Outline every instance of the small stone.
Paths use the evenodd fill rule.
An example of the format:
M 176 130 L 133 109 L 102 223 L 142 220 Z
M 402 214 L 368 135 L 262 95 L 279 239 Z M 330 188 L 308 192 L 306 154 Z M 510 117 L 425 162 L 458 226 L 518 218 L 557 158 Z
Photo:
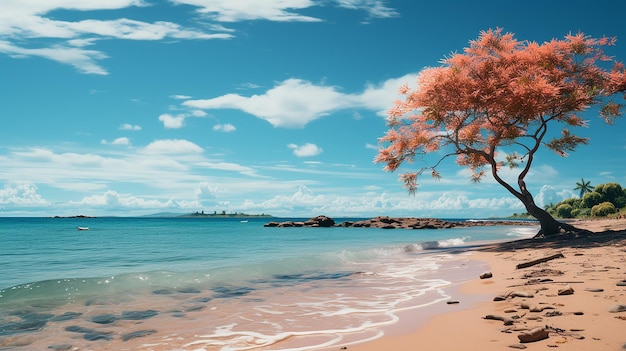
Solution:
M 503 322 L 505 326 L 506 325 L 512 325 L 514 322 L 514 320 L 510 319 L 509 318 L 495 315 L 488 315 L 484 317 L 484 319 L 491 320 L 498 320 Z
M 141 320 L 149 318 L 157 315 L 158 313 L 157 311 L 153 310 L 146 310 L 144 311 L 124 311 L 122 314 L 121 319 L 130 320 Z
M 103 315 L 98 315 L 93 317 L 91 320 L 93 323 L 104 324 L 110 324 L 118 320 L 118 316 L 111 314 L 101 314 Z
M 151 329 L 149 330 L 142 330 L 129 333 L 123 335 L 121 339 L 123 340 L 121 341 L 127 341 L 131 339 L 138 338 L 153 334 L 157 332 L 156 330 Z
M 534 296 L 534 294 L 528 292 L 520 291 L 516 291 L 518 292 L 513 292 L 509 295 L 512 297 L 533 298 Z
M 546 317 L 551 317 L 560 316 L 563 314 L 559 311 L 550 311 L 545 314 Z
M 69 350 L 73 347 L 72 346 L 71 344 L 58 344 L 56 345 L 49 345 L 48 348 L 56 351 L 62 351 Z
M 447 301 L 446 303 L 450 305 L 455 304 L 459 304 L 459 301 Z
M 493 277 L 493 276 L 492 272 L 486 272 L 480 275 L 480 279 L 488 279 Z
M 530 305 L 527 303 L 523 303 L 525 302 L 521 303 L 520 304 L 520 308 L 523 309 L 530 309 Z
M 527 332 L 522 333 L 518 335 L 518 340 L 519 338 L 520 342 L 525 343 L 534 342 L 546 339 L 549 337 L 549 331 L 542 327 L 538 327 L 531 330 Z
M 601 288 L 586 288 L 585 291 L 592 292 L 602 292 L 605 290 Z
M 623 280 L 619 282 L 615 285 L 620 286 L 626 286 L 626 280 Z
M 518 311 L 514 309 L 508 309 L 503 312 L 505 313 L 515 313 Z
M 66 312 L 62 314 L 54 317 L 49 321 L 66 321 L 75 319 L 80 316 L 82 315 L 82 313 L 74 312 Z
M 626 311 L 626 305 L 614 305 L 609 307 L 608 312 L 613 313 L 617 313 Z
M 558 295 L 570 295 L 574 294 L 574 290 L 571 286 L 567 285 L 567 286 L 563 288 L 558 290 Z
M 584 312 L 578 311 L 572 313 L 575 315 L 584 315 Z
M 514 345 L 509 345 L 509 348 L 518 349 L 525 349 L 528 347 L 522 344 L 512 344 Z
M 502 301 L 506 300 L 506 297 L 501 295 L 497 295 L 499 296 L 494 297 L 493 301 Z
M 534 306 L 529 309 L 530 312 L 541 312 L 545 309 L 543 307 L 539 306 Z
M 83 336 L 84 339 L 90 341 L 105 340 L 109 341 L 113 339 L 110 332 L 92 332 L 90 333 L 85 333 Z

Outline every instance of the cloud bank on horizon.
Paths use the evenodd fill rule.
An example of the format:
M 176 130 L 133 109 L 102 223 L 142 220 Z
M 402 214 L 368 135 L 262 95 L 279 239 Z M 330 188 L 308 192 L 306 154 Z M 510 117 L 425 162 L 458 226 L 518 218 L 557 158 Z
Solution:
M 479 33 L 469 33 L 462 23 L 437 28 L 442 17 L 466 18 L 469 12 L 451 13 L 399 1 L 367 0 L 170 0 L 166 1 L 132 0 L 6 0 L 0 6 L 0 58 L 13 76 L 1 83 L 6 92 L 0 113 L 13 118 L 5 123 L 6 138 L 0 145 L 0 215 L 137 214 L 207 210 L 265 213 L 281 216 L 370 216 L 379 214 L 452 217 L 500 216 L 523 211 L 521 204 L 491 180 L 474 187 L 466 173 L 451 164 L 440 183 L 425 178 L 417 197 L 409 197 L 394 174 L 386 174 L 373 162 L 376 140 L 385 133 L 385 113 L 399 97 L 398 88 L 404 84 L 414 84 L 420 68 L 435 65 L 446 52 L 460 50 Z M 596 168 L 589 174 L 569 170 L 567 164 L 548 155 L 532 174 L 538 204 L 548 204 L 575 195 L 569 188 L 582 176 L 595 182 L 626 181 L 620 155 L 616 153 L 610 161 L 594 160 Z M 474 25 L 481 29 L 498 26 L 517 26 L 516 17 L 487 16 Z M 565 20 L 550 31 L 552 38 L 578 29 Z M 414 20 L 419 15 L 432 29 L 422 30 Z M 626 140 L 617 136 L 617 149 L 625 149 Z M 626 35 L 621 28 L 606 35 Z M 603 127 L 597 135 L 616 132 Z M 594 150 L 582 156 L 594 158 Z M 41 124 L 42 131 L 30 132 Z

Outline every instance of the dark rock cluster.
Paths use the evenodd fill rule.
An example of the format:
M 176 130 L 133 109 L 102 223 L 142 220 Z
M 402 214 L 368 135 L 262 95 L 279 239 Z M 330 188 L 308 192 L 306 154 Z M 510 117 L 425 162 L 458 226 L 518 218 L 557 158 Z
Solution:
M 357 221 L 348 221 L 336 224 L 334 220 L 327 216 L 321 215 L 309 219 L 305 221 L 287 221 L 281 222 L 273 221 L 265 224 L 264 227 L 360 227 L 371 228 L 394 229 L 438 229 L 460 227 L 482 226 L 495 225 L 521 225 L 526 224 L 535 226 L 536 222 L 508 221 L 497 220 L 481 221 L 449 221 L 433 218 L 396 217 L 380 216 L 369 219 Z

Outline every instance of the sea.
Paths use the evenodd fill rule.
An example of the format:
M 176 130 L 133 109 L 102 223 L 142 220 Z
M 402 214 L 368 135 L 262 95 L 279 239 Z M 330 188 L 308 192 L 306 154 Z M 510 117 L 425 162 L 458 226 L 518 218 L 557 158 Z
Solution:
M 0 350 L 155 350 L 224 351 L 247 350 L 337 350 L 359 342 L 379 338 L 402 322 L 419 323 L 454 299 L 458 286 L 489 269 L 486 263 L 473 260 L 469 248 L 486 243 L 530 237 L 537 232 L 538 226 L 524 224 L 413 230 L 341 227 L 322 228 L 300 227 L 265 227 L 269 221 L 304 220 L 297 218 L 124 218 L 0 218 Z M 359 220 L 354 218 L 334 218 L 336 222 Z

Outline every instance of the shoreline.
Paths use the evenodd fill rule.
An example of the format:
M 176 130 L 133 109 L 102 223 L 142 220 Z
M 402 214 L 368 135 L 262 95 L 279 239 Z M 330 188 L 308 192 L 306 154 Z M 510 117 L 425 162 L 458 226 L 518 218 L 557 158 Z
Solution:
M 451 309 L 447 306 L 440 306 L 438 313 L 430 316 L 426 322 L 415 325 L 407 318 L 401 319 L 396 327 L 389 328 L 381 338 L 347 347 L 352 351 L 377 351 L 385 349 L 397 351 L 414 350 L 417 344 L 422 349 L 495 351 L 510 349 L 540 350 L 547 347 L 562 350 L 623 350 L 626 346 L 626 336 L 618 332 L 626 329 L 626 286 L 621 285 L 626 279 L 626 219 L 605 220 L 577 220 L 570 222 L 575 226 L 597 232 L 593 237 L 539 240 L 527 239 L 489 245 L 470 250 L 470 259 L 486 262 L 493 277 L 488 279 L 471 277 L 458 288 L 458 295 L 451 298 L 459 301 L 458 308 Z M 541 326 L 547 333 L 547 339 L 521 343 L 518 336 Z M 516 269 L 517 264 L 547 257 L 560 252 L 565 257 L 552 260 L 526 268 Z M 518 292 L 532 297 L 510 297 Z M 537 279 L 541 283 L 529 285 L 530 279 Z M 498 296 L 503 297 L 502 301 L 493 301 Z

